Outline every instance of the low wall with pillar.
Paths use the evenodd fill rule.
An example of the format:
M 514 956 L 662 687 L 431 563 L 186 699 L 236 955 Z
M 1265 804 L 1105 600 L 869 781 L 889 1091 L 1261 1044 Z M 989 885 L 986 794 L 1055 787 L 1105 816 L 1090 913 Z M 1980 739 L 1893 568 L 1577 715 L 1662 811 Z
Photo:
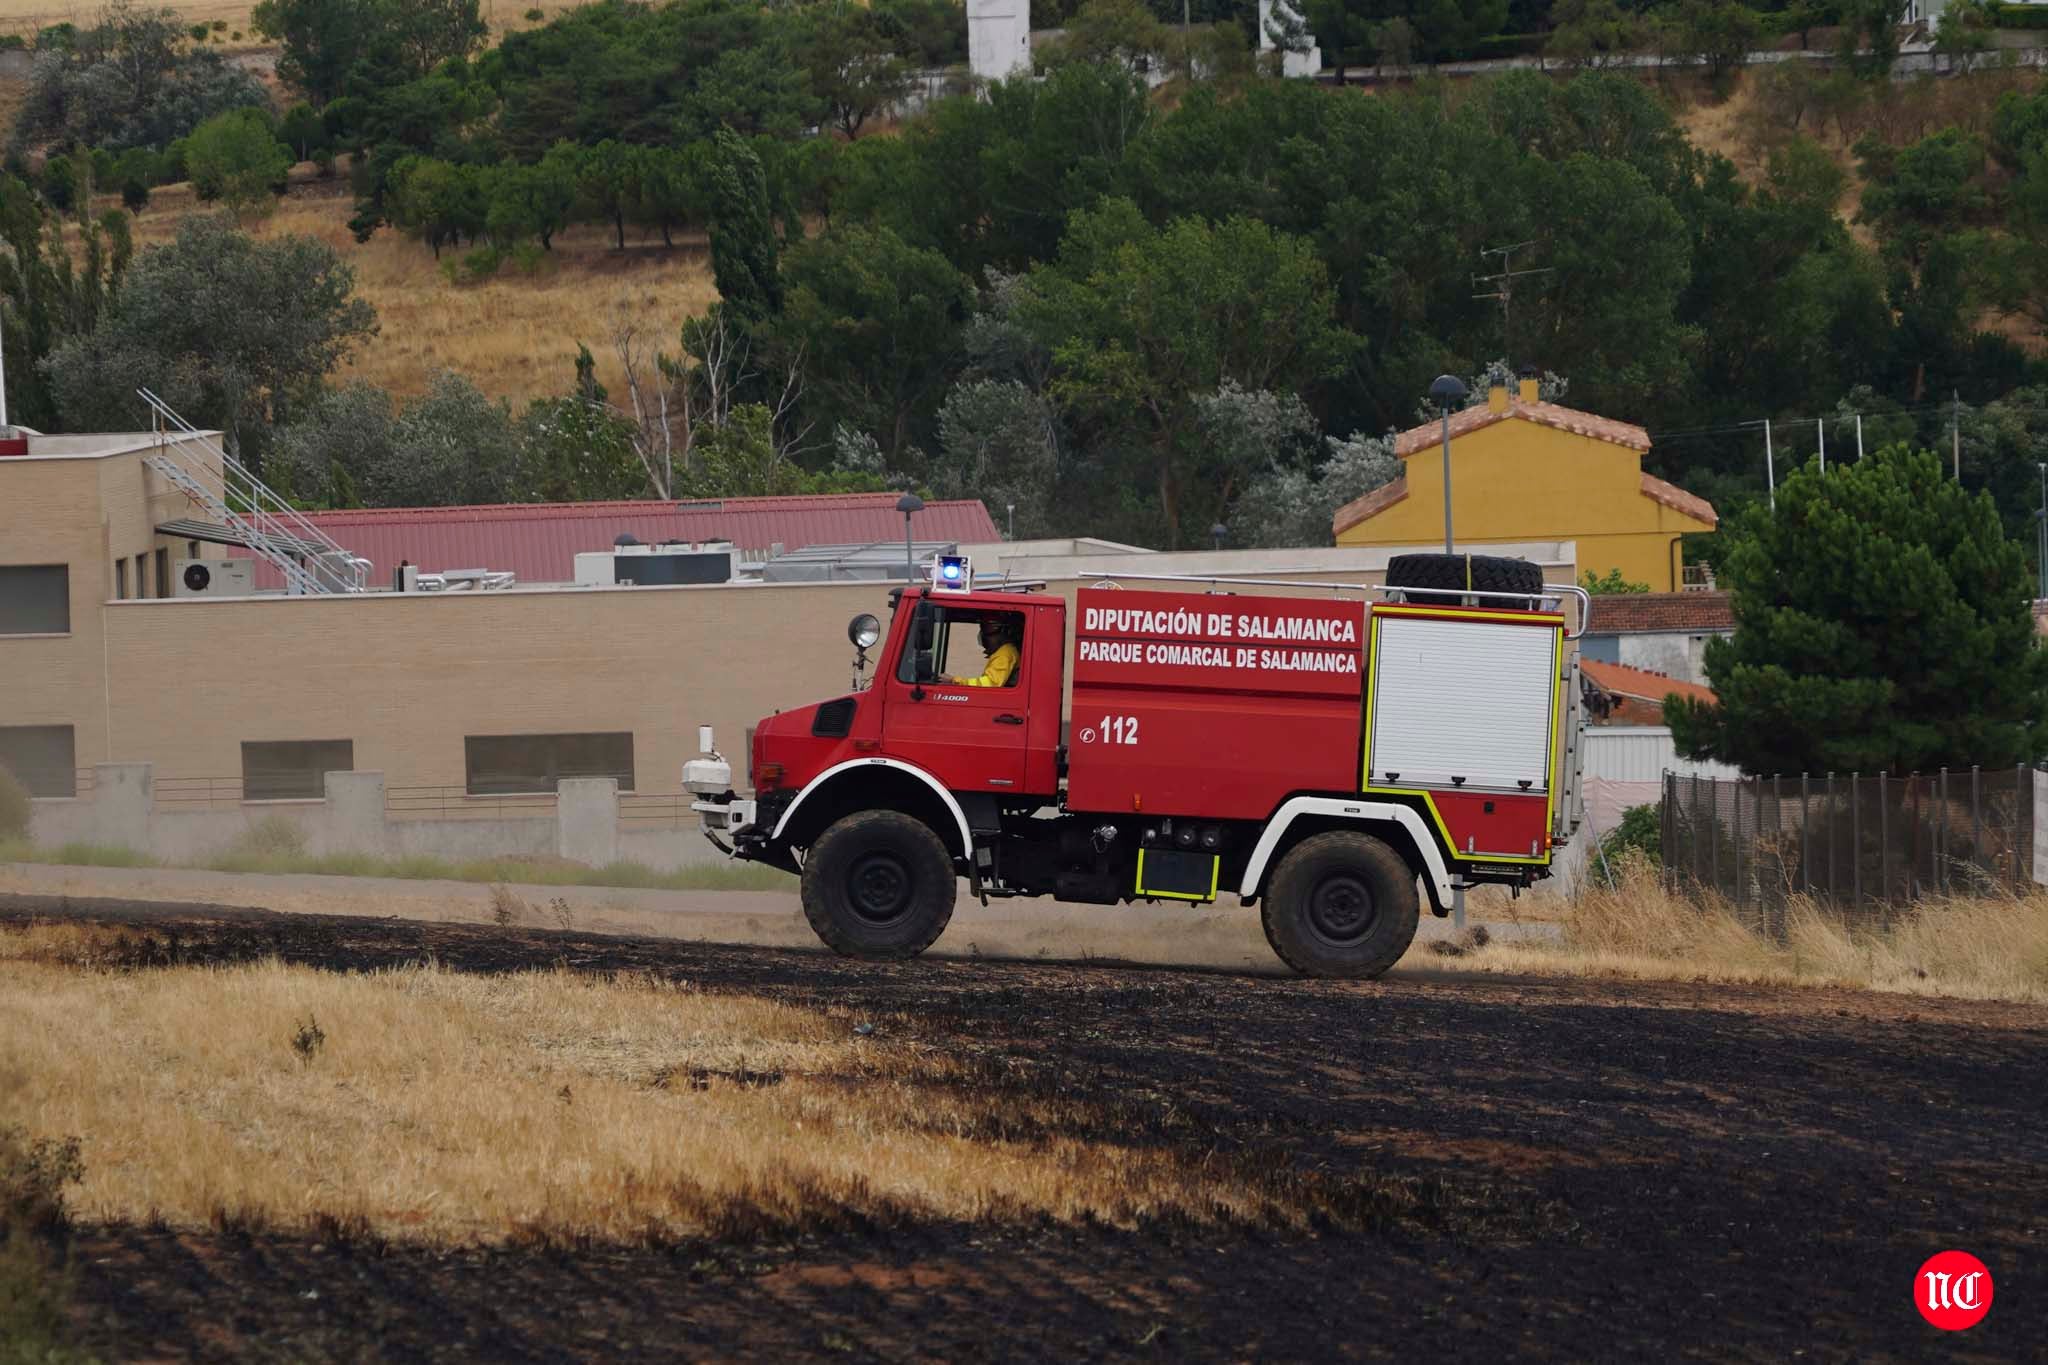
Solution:
M 455 862 L 506 857 L 561 858 L 597 867 L 625 859 L 664 872 L 720 857 L 693 822 L 671 829 L 627 828 L 622 820 L 617 785 L 614 779 L 562 779 L 553 811 L 516 816 L 393 819 L 388 811 L 383 773 L 356 771 L 325 774 L 323 799 L 223 803 L 207 807 L 157 800 L 151 764 L 96 765 L 92 785 L 78 798 L 34 800 L 30 835 L 34 843 L 48 850 L 69 843 L 121 847 L 170 863 L 201 861 L 241 844 L 257 827 L 283 822 L 297 831 L 305 852 L 312 855 L 360 854 L 384 858 L 432 857 Z

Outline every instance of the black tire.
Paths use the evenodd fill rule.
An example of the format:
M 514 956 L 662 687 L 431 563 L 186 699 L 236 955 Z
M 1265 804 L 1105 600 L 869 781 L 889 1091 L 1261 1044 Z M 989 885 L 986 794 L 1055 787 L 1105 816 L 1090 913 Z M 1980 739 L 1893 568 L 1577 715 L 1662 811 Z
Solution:
M 1543 585 L 1542 568 L 1525 560 L 1497 556 L 1418 553 L 1393 556 L 1389 563 L 1385 582 L 1388 587 L 1458 590 L 1449 594 L 1407 593 L 1407 601 L 1428 605 L 1458 605 L 1461 592 L 1469 590 L 1488 592 L 1540 595 Z M 1476 601 L 1481 606 L 1510 607 L 1526 605 L 1494 598 L 1481 598 Z
M 956 878 L 950 853 L 935 833 L 920 820 L 893 810 L 867 810 L 844 817 L 825 830 L 802 862 L 801 899 L 806 918 L 823 942 L 841 955 L 873 960 L 902 960 L 920 955 L 939 937 L 951 919 L 956 893 Z
M 1383 841 L 1360 832 L 1342 831 L 1311 836 L 1287 852 L 1272 877 L 1262 904 L 1262 921 L 1268 942 L 1283 961 L 1304 975 L 1355 979 L 1379 977 L 1397 962 L 1415 938 L 1419 917 L 1419 896 L 1415 874 L 1397 852 Z

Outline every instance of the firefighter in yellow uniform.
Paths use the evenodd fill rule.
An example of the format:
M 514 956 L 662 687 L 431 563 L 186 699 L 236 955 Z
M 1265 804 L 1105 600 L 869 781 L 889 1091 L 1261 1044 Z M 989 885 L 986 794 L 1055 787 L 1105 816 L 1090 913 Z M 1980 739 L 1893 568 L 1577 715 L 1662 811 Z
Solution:
M 941 678 L 941 682 L 974 687 L 1003 687 L 1009 684 L 1020 660 L 1020 649 L 1017 639 L 1021 632 L 1014 619 L 1004 616 L 983 618 L 978 631 L 978 641 L 987 656 L 983 673 L 978 676 L 949 676 Z

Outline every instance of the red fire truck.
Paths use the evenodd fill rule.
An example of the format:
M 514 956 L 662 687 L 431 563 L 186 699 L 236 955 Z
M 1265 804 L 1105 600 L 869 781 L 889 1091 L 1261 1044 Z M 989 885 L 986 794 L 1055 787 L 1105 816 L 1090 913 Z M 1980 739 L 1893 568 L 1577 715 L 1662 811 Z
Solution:
M 1261 909 L 1265 934 L 1282 960 L 1313 976 L 1376 977 L 1412 943 L 1423 898 L 1442 916 L 1476 883 L 1524 886 L 1543 876 L 1574 825 L 1577 708 L 1562 600 L 1580 589 L 1548 586 L 1525 561 L 1466 556 L 1396 556 L 1384 590 L 1250 580 L 1099 580 L 1066 600 L 1031 586 L 976 591 L 963 561 L 940 561 L 930 583 L 892 590 L 888 632 L 872 614 L 854 618 L 855 691 L 760 721 L 747 755 L 752 795 L 731 791 L 730 768 L 701 734 L 710 757 L 685 766 L 708 836 L 732 854 L 800 874 L 804 913 L 825 943 L 845 955 L 896 960 L 924 952 L 947 926 L 962 876 L 977 897 L 1049 896 L 1078 903 L 1209 902 L 1228 892 Z M 997 686 L 952 682 L 982 672 L 984 630 L 1017 646 L 1017 667 Z M 869 650 L 880 644 L 875 680 L 860 686 Z

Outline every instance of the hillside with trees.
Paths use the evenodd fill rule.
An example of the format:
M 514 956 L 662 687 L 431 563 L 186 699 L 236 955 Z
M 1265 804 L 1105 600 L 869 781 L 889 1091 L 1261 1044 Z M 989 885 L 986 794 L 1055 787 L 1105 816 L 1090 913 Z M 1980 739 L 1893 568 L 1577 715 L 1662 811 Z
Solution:
M 1577 404 L 1651 429 L 1650 468 L 1737 513 L 1765 491 L 1761 422 L 1771 418 L 1780 472 L 1862 424 L 1867 444 L 1959 445 L 1965 488 L 1989 490 L 2008 532 L 2029 532 L 2048 417 L 2039 332 L 2048 318 L 2048 92 L 1990 50 L 1997 14 L 1965 5 L 1940 35 L 1950 75 L 1895 72 L 1894 30 L 1852 5 L 1766 12 L 1713 4 L 1612 15 L 1592 4 L 1311 5 L 1308 26 L 1355 70 L 1552 48 L 1548 67 L 1452 81 L 1417 67 L 1369 89 L 1279 79 L 1253 53 L 1250 7 L 1210 5 L 1187 29 L 1133 0 L 1095 0 L 1037 16 L 1066 26 L 1035 73 L 974 90 L 961 74 L 965 12 L 947 0 L 881 0 L 867 9 L 707 0 L 582 5 L 489 43 L 474 1 L 263 0 L 250 22 L 276 44 L 276 83 L 257 81 L 159 12 L 130 8 L 40 34 L 0 196 L 11 410 L 42 427 L 132 421 L 124 385 L 153 383 L 311 502 L 653 495 L 905 485 L 1015 505 L 1018 532 L 1088 533 L 1163 545 L 1322 540 L 1330 509 L 1391 475 L 1386 433 L 1413 424 L 1432 376 L 1534 365 Z M 204 302 L 184 218 L 210 211 L 226 258 L 320 282 L 305 316 L 252 318 L 230 303 L 188 332 L 143 321 Z M 368 378 L 358 366 L 415 336 L 419 308 L 469 309 L 480 350 L 521 297 L 561 299 L 529 326 L 516 379 L 448 359 Z M 300 324 L 306 364 L 269 378 L 235 360 Z M 1511 313 L 1472 283 L 1523 241 Z M 1832 56 L 1745 68 L 1751 50 L 1774 41 Z M 453 461 L 460 475 L 413 481 L 391 471 Z M 402 261 L 404 285 L 357 275 Z

